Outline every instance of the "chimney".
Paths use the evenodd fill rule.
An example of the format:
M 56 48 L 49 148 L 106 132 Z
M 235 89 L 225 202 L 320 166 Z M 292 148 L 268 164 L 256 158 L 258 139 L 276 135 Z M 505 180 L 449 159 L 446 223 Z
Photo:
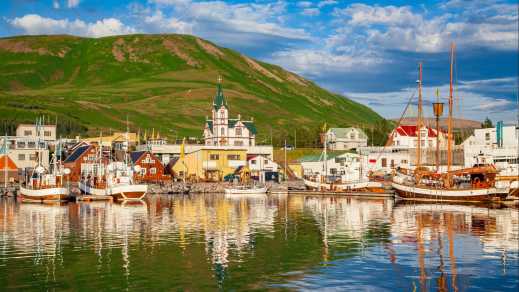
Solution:
M 238 120 L 241 120 L 241 114 L 238 114 Z

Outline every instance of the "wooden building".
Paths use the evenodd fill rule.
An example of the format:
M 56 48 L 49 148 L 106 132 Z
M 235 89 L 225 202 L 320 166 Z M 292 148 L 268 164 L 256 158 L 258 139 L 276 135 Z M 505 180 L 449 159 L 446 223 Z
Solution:
M 76 148 L 64 161 L 64 167 L 71 169 L 70 176 L 70 181 L 79 181 L 81 178 L 83 172 L 87 170 L 87 168 L 92 168 L 97 161 L 98 156 L 97 149 L 96 145 L 83 145 Z
M 143 182 L 154 183 L 166 181 L 171 179 L 171 176 L 165 174 L 165 168 L 158 157 L 148 151 L 136 151 L 132 152 L 130 156 L 133 164 L 140 167 L 140 171 L 134 173 L 134 178 L 136 181 Z

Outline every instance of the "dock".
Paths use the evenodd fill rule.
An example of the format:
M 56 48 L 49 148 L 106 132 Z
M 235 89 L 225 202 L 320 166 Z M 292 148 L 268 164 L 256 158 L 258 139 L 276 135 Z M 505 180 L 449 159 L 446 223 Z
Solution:
M 79 195 L 74 195 L 72 196 L 72 200 L 76 202 L 82 202 L 101 201 L 108 201 L 112 202 L 113 201 L 113 197 L 108 195 L 103 196 L 95 195 L 97 196 L 89 195 L 85 195 L 81 194 Z

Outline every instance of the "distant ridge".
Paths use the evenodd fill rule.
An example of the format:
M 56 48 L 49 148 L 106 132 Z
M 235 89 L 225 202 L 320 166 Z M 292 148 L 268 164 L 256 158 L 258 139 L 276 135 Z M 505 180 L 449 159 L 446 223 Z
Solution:
M 481 122 L 465 119 L 461 119 L 453 118 L 453 122 L 454 128 L 461 129 L 472 129 L 481 128 Z M 404 118 L 401 122 L 401 124 L 408 125 L 414 125 L 417 123 L 417 119 L 413 117 L 409 118 Z M 433 118 L 424 118 L 425 124 L 430 126 L 435 127 L 437 121 Z M 441 118 L 439 123 L 441 128 L 447 128 L 447 118 Z M 391 119 L 392 121 L 396 122 L 400 119 Z

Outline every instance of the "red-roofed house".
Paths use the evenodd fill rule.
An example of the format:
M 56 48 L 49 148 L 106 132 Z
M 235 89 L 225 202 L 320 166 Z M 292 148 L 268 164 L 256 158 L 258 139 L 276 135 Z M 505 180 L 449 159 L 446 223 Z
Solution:
M 417 133 L 418 133 L 416 125 L 401 125 L 391 133 L 392 136 L 393 146 L 401 147 L 406 148 L 416 148 L 418 140 Z M 425 126 L 421 128 L 421 146 L 423 149 L 432 148 L 436 148 L 436 141 L 437 133 L 436 129 Z M 440 147 L 444 147 L 446 144 L 446 134 L 440 131 L 439 142 L 440 140 Z
M 6 172 L 7 174 L 7 182 L 13 182 L 18 181 L 18 168 L 14 162 L 8 155 L 4 154 L 0 156 L 0 182 L 2 185 L 5 181 L 6 177 Z

